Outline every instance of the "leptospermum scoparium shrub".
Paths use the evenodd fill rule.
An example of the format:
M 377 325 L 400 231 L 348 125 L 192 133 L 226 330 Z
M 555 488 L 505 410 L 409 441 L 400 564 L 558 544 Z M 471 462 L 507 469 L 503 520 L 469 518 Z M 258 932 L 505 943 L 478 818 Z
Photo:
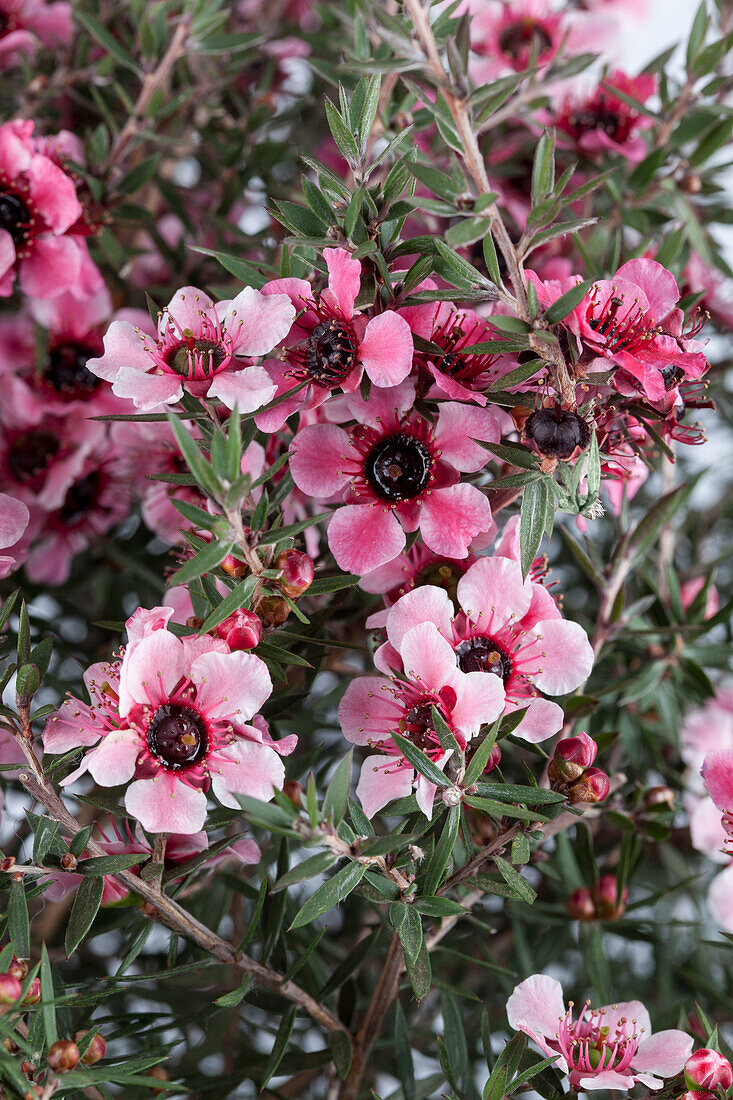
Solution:
M 549 1100 L 591 1092 L 668 1100 L 725 1100 L 733 1085 L 733 695 L 731 663 L 732 404 L 726 388 L 733 328 L 733 272 L 730 268 L 733 8 L 729 0 L 691 2 L 677 48 L 649 41 L 644 71 L 629 66 L 622 43 L 645 27 L 640 4 L 614 0 L 206 0 L 0 0 L 0 623 L 4 656 L 0 710 L 0 1096 L 9 1098 L 173 1096 L 329 1100 L 505 1100 L 525 1092 Z

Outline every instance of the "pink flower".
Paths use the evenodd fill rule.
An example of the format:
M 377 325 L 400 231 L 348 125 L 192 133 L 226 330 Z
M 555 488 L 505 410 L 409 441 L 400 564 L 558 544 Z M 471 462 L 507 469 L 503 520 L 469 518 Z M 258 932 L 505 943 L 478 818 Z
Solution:
M 284 769 L 279 755 L 291 753 L 297 738 L 291 737 L 276 745 L 255 713 L 271 693 L 271 681 L 265 663 L 251 653 L 230 652 L 225 642 L 206 636 L 177 637 L 165 629 L 173 609 L 164 607 L 138 611 L 128 622 L 129 643 L 121 662 L 92 666 L 84 676 L 92 706 L 71 698 L 48 721 L 44 734 L 45 751 L 61 753 L 78 746 L 89 749 L 77 770 L 63 780 L 66 786 L 87 772 L 102 786 L 126 785 L 125 808 L 149 832 L 197 833 L 204 825 L 209 787 L 222 804 L 236 809 L 235 793 L 247 794 L 266 801 L 283 783 Z
M 374 390 L 369 401 L 363 404 L 362 422 L 348 431 L 333 424 L 312 425 L 299 431 L 291 445 L 290 471 L 297 486 L 310 496 L 325 499 L 338 495 L 346 504 L 334 513 L 328 528 L 328 543 L 340 568 L 360 574 L 369 573 L 397 557 L 405 546 L 405 533 L 419 529 L 426 546 L 438 555 L 465 559 L 472 538 L 492 528 L 491 511 L 487 497 L 474 485 L 460 483 L 460 472 L 477 472 L 487 463 L 488 452 L 472 440 L 498 441 L 498 425 L 490 410 L 456 404 L 442 404 L 434 427 L 417 414 L 402 415 L 389 406 L 394 399 L 386 396 L 378 401 Z
M 733 1083 L 733 1069 L 729 1060 L 715 1050 L 704 1048 L 697 1051 L 689 1058 L 684 1067 L 685 1081 L 688 1088 L 694 1090 L 711 1090 L 719 1088 L 727 1092 Z
M 680 588 L 680 599 L 682 606 L 685 611 L 689 610 L 705 587 L 708 581 L 707 577 L 699 576 L 683 582 Z M 715 585 L 710 584 L 707 589 L 703 614 L 705 620 L 714 616 L 719 611 L 719 595 Z
M 339 719 L 345 738 L 357 745 L 368 746 L 378 751 L 364 760 L 357 789 L 365 813 L 370 817 L 392 800 L 410 795 L 415 783 L 418 806 L 430 818 L 436 788 L 405 760 L 391 735 L 396 731 L 426 754 L 442 770 L 451 758 L 451 752 L 443 749 L 432 723 L 432 706 L 437 707 L 462 750 L 483 724 L 494 721 L 503 711 L 504 691 L 500 680 L 477 672 L 464 673 L 457 666 L 453 649 L 431 622 L 424 622 L 407 631 L 400 640 L 399 656 L 404 669 L 402 676 L 358 678 L 349 684 L 339 707 Z
M 367 629 L 386 625 L 387 610 L 409 591 L 427 584 L 444 588 L 451 598 L 455 599 L 457 583 L 476 559 L 472 553 L 463 559 L 447 558 L 435 554 L 417 540 L 412 546 L 390 562 L 363 576 L 360 581 L 360 587 L 366 592 L 384 594 L 385 610 L 373 613 L 367 620 Z
M 456 596 L 460 610 L 457 615 L 447 591 L 432 585 L 421 586 L 400 598 L 388 612 L 386 622 L 388 642 L 378 651 L 376 662 L 382 668 L 399 667 L 398 658 L 404 635 L 418 623 L 432 623 L 453 649 L 455 663 L 463 672 L 479 672 L 502 682 L 506 696 L 505 713 L 528 708 L 515 733 L 529 741 L 539 742 L 561 730 L 564 718 L 561 706 L 542 697 L 539 692 L 562 696 L 580 686 L 590 674 L 594 655 L 582 626 L 563 619 L 552 597 L 543 586 L 523 578 L 518 561 L 497 555 L 476 561 L 458 582 Z
M 0 69 L 5 70 L 18 64 L 21 56 L 32 59 L 39 46 L 57 47 L 70 41 L 72 30 L 71 4 L 66 2 L 55 2 L 49 3 L 44 0 L 0 0 Z
M 722 814 L 722 825 L 726 833 L 725 845 L 727 854 L 733 855 L 733 748 L 708 752 L 701 769 L 701 773 L 705 787 L 715 806 Z
M 281 359 L 270 359 L 264 364 L 279 397 L 306 384 L 279 405 L 256 418 L 259 427 L 266 432 L 277 431 L 297 408 L 314 409 L 325 402 L 333 390 L 339 387 L 346 393 L 358 389 L 364 372 L 376 387 L 394 387 L 405 379 L 412 367 L 413 341 L 409 326 L 400 314 L 387 310 L 368 319 L 354 307 L 360 289 L 361 263 L 343 248 L 326 248 L 323 253 L 329 272 L 328 288 L 315 297 L 309 283 L 304 279 L 288 278 L 271 281 L 262 288 L 265 295 L 288 295 L 299 315 L 286 339 Z
M 13 425 L 0 429 L 0 487 L 22 500 L 29 506 L 49 511 L 60 508 L 71 485 L 82 476 L 87 461 L 92 452 L 103 443 L 106 434 L 104 424 L 81 418 L 72 418 L 47 415 L 32 425 L 25 424 L 17 411 L 11 418 Z M 9 401 L 5 408 L 6 413 L 11 407 Z
M 560 137 L 567 135 L 581 152 L 592 158 L 609 153 L 619 154 L 632 164 L 644 159 L 647 152 L 647 145 L 640 133 L 651 126 L 653 121 L 613 94 L 616 89 L 643 104 L 655 93 L 656 79 L 647 73 L 633 78 L 618 70 L 609 75 L 595 91 L 583 100 L 567 97 L 557 112 L 555 123 L 560 132 Z
M 245 361 L 270 351 L 289 331 L 295 312 L 287 296 L 280 294 L 266 296 L 246 286 L 234 300 L 215 303 L 204 293 L 193 286 L 178 290 L 159 318 L 157 338 L 151 337 L 137 326 L 125 321 L 113 321 L 104 339 L 104 355 L 88 361 L 89 371 L 110 382 L 115 395 L 131 399 L 139 410 L 150 410 L 180 400 L 185 389 L 198 396 L 217 398 L 228 408 L 249 412 L 267 403 L 275 394 L 275 388 L 263 367 Z
M 536 973 L 516 986 L 507 1003 L 507 1015 L 510 1026 L 527 1034 L 548 1057 L 557 1056 L 555 1066 L 568 1076 L 571 1087 L 577 1090 L 614 1089 L 627 1090 L 639 1083 L 652 1090 L 661 1089 L 664 1079 L 676 1076 L 682 1069 L 692 1050 L 693 1038 L 678 1030 L 667 1030 L 652 1034 L 649 1013 L 640 1001 L 630 1001 L 593 1010 L 588 1001 L 574 1020 L 572 1005 L 566 1009 L 561 985 L 556 979 Z
M 49 156 L 39 150 L 41 142 L 33 136 L 33 121 L 15 120 L 0 126 L 0 297 L 12 294 L 17 274 L 22 292 L 32 298 L 54 297 L 70 287 L 78 298 L 99 289 L 99 274 L 93 264 L 94 279 L 86 268 L 91 264 L 85 243 L 69 233 L 84 213 L 72 177 Z
M 19 542 L 28 524 L 30 516 L 27 506 L 21 501 L 5 493 L 0 493 L 0 549 L 5 550 L 14 548 Z M 17 566 L 18 562 L 15 557 L 4 554 L 0 556 L 0 579 L 7 577 Z

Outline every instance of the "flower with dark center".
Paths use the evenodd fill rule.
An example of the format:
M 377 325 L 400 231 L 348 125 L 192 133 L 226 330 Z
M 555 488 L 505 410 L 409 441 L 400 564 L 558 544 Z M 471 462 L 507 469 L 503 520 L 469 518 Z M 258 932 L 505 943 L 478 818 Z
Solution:
M 513 668 L 511 657 L 492 637 L 477 635 L 460 642 L 455 648 L 456 660 L 459 668 L 464 672 L 487 672 L 500 677 L 506 686 L 512 676 Z
M 57 345 L 49 350 L 42 376 L 60 396 L 69 398 L 89 395 L 99 388 L 100 380 L 87 369 L 87 361 L 96 354 L 96 349 L 74 342 L 70 342 Z
M 15 245 L 19 246 L 23 244 L 28 236 L 33 220 L 30 210 L 24 201 L 15 193 L 0 190 L 0 228 L 9 233 Z
M 590 429 L 588 423 L 576 413 L 557 407 L 537 410 L 530 415 L 524 425 L 524 434 L 526 439 L 533 443 L 541 455 L 567 460 L 588 447 L 590 440 Z
M 433 302 L 415 306 L 403 307 L 399 312 L 408 322 L 414 335 L 432 346 L 416 350 L 414 360 L 419 372 L 417 387 L 419 396 L 428 393 L 433 396 L 436 390 L 455 400 L 470 401 L 483 406 L 488 402 L 484 392 L 495 378 L 492 369 L 500 356 L 469 350 L 475 345 L 499 339 L 499 335 L 493 327 L 471 310 L 458 310 L 452 303 Z
M 600 131 L 613 140 L 622 141 L 627 137 L 631 129 L 632 121 L 631 117 L 624 117 L 621 111 L 612 107 L 602 95 L 596 104 L 573 110 L 563 119 L 563 128 L 572 136 L 577 139 L 590 132 Z
M 319 322 L 310 333 L 305 343 L 304 356 L 308 379 L 320 387 L 330 390 L 343 381 L 352 371 L 356 363 L 357 344 L 354 332 L 350 325 L 335 318 Z
M 366 477 L 377 496 L 391 502 L 412 500 L 419 496 L 428 484 L 433 466 L 433 460 L 429 446 L 422 440 L 405 433 L 395 433 L 377 443 L 367 455 L 364 468 Z
M 164 358 L 166 363 L 174 373 L 188 380 L 211 377 L 230 357 L 230 352 L 223 344 L 212 339 L 196 339 L 184 329 L 183 339 L 178 345 L 174 345 L 165 352 Z
M 611 353 L 620 352 L 632 353 L 654 338 L 653 322 L 635 300 L 627 304 L 624 297 L 613 294 L 603 303 L 599 300 L 595 287 L 589 296 L 590 300 L 586 312 L 586 322 L 595 333 L 600 346 Z
M 161 706 L 155 711 L 146 731 L 147 744 L 150 751 L 168 770 L 177 771 L 196 763 L 205 755 L 208 745 L 208 735 L 205 721 L 197 711 L 190 707 L 172 704 Z
M 664 384 L 665 390 L 668 391 L 674 388 L 685 377 L 684 372 L 681 368 L 673 364 L 669 364 L 660 370 Z
M 533 53 L 540 60 L 553 46 L 552 38 L 545 27 L 539 22 L 529 17 L 527 17 L 505 26 L 498 36 L 498 41 L 501 52 L 507 56 L 515 64 L 520 62 L 524 64 Z
M 58 453 L 61 445 L 57 436 L 45 430 L 39 429 L 22 434 L 17 437 L 11 446 L 7 459 L 10 470 L 14 478 L 21 482 L 29 482 L 38 476 Z
M 98 468 L 75 482 L 69 489 L 59 512 L 59 517 L 64 526 L 71 527 L 81 522 L 92 509 L 99 498 L 102 481 L 102 472 Z

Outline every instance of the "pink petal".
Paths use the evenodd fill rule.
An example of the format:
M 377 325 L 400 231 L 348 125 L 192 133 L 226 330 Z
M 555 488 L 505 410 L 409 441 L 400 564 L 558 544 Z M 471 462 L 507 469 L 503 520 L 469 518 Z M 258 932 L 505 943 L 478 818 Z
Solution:
M 457 584 L 457 596 L 460 604 L 469 619 L 480 628 L 498 630 L 510 623 L 518 623 L 529 610 L 532 597 L 532 585 L 528 579 L 523 579 L 519 563 L 510 558 L 494 556 L 480 559 L 471 566 Z
M 617 276 L 641 288 L 649 301 L 652 317 L 656 321 L 661 321 L 676 305 L 680 296 L 679 289 L 673 275 L 662 265 L 656 261 L 644 258 L 637 258 L 627 262 L 617 271 Z
M 346 404 L 351 415 L 357 422 L 375 427 L 387 422 L 411 409 L 415 400 L 415 387 L 410 379 L 406 379 L 398 385 L 386 388 L 377 387 L 372 390 L 366 402 L 358 392 L 349 393 L 346 398 Z
M 5 493 L 0 493 L 0 548 L 4 549 L 14 545 L 18 541 L 28 525 L 30 514 L 26 505 L 21 501 Z
M 637 1000 L 626 1002 L 618 1002 L 611 1005 L 602 1006 L 604 1020 L 604 1026 L 608 1026 L 612 1035 L 621 1021 L 634 1023 L 637 1034 L 648 1036 L 652 1033 L 651 1021 L 647 1010 L 643 1003 Z
M 379 387 L 392 387 L 403 381 L 411 371 L 414 349 L 412 334 L 407 321 L 392 311 L 387 311 L 372 318 L 367 325 L 359 347 L 359 359 L 365 371 L 374 384 Z
M 349 319 L 354 315 L 354 304 L 360 289 L 361 273 L 361 263 L 346 250 L 342 248 L 326 248 L 323 252 L 324 259 L 327 265 L 329 273 L 328 291 L 324 292 L 324 297 L 338 308 L 344 318 Z
M 387 616 L 387 636 L 393 646 L 398 650 L 406 632 L 421 623 L 430 622 L 447 638 L 452 637 L 452 621 L 454 617 L 454 608 L 449 596 L 444 589 L 431 585 L 424 585 L 402 596 L 389 610 Z
M 295 316 L 295 309 L 289 297 L 285 294 L 266 295 L 251 287 L 246 287 L 229 305 L 223 322 L 234 341 L 235 351 L 237 355 L 258 356 L 269 352 L 288 335 Z
M 493 722 L 504 712 L 505 696 L 504 686 L 500 677 L 482 672 L 470 672 L 462 676 L 456 704 L 453 708 L 451 717 L 453 721 L 469 740 L 478 731 L 483 724 Z
M 136 369 L 122 367 L 113 382 L 112 389 L 116 396 L 131 399 L 139 411 L 152 411 L 162 404 L 171 404 L 181 399 L 183 388 L 180 378 L 174 375 L 143 374 Z
M 722 931 L 729 933 L 733 932 L 733 864 L 719 873 L 713 880 L 708 890 L 707 899 L 708 907 L 712 916 Z
M 348 484 L 349 476 L 342 472 L 345 462 L 353 459 L 355 452 L 351 446 L 347 433 L 340 427 L 330 424 L 315 424 L 298 431 L 291 444 L 290 451 L 290 471 L 296 486 L 309 496 L 327 498 L 333 495 Z
M 443 636 L 432 623 L 424 623 L 414 627 L 403 637 L 400 648 L 406 674 L 411 680 L 419 682 L 427 690 L 437 690 L 447 685 L 453 686 L 458 694 L 463 676 L 456 664 L 455 654 L 452 646 Z
M 158 630 L 138 642 L 126 652 L 121 668 L 119 692 L 120 700 L 120 715 L 126 716 L 134 703 L 158 705 L 166 702 L 176 684 L 186 671 L 183 646 L 180 640 L 166 630 Z
M 722 812 L 728 812 L 733 810 L 733 750 L 725 750 L 710 752 L 705 758 L 701 771 L 706 790 L 712 799 L 716 807 Z
M 32 298 L 41 298 L 52 297 L 76 284 L 81 270 L 82 251 L 79 244 L 68 236 L 56 238 L 40 238 L 35 241 L 33 253 L 22 262 L 19 279 L 22 292 Z
M 48 718 L 43 734 L 43 746 L 45 752 L 59 755 L 79 746 L 88 747 L 98 743 L 103 731 L 95 725 L 95 715 L 86 704 L 72 697 L 66 700 L 53 715 Z
M 86 364 L 89 370 L 98 377 L 110 382 L 114 381 L 123 366 L 145 373 L 152 368 L 152 359 L 144 349 L 146 341 L 144 333 L 126 321 L 112 321 L 104 337 L 104 353 L 101 357 L 89 359 Z
M 508 711 L 522 709 L 529 704 L 527 709 L 518 727 L 513 731 L 514 735 L 532 743 L 538 743 L 557 733 L 562 729 L 564 721 L 564 712 L 558 704 L 542 698 L 534 698 L 528 699 L 519 697 Z
M 694 1042 L 692 1037 L 679 1030 L 669 1029 L 651 1035 L 642 1041 L 632 1063 L 633 1071 L 649 1073 L 665 1078 L 674 1076 L 681 1071 L 685 1063 L 691 1054 Z
M 509 1025 L 515 1030 L 520 1030 L 535 1037 L 554 1038 L 557 1034 L 559 1021 L 566 1013 L 561 984 L 555 979 L 541 974 L 535 974 L 518 984 L 508 999 L 506 1009 Z M 568 1066 L 561 1057 L 556 1064 L 566 1070 Z
M 30 194 L 34 206 L 42 212 L 44 220 L 53 233 L 62 234 L 82 216 L 83 210 L 76 193 L 76 188 L 72 179 L 49 158 L 37 153 L 32 158 L 27 170 Z
M 349 505 L 336 510 L 329 524 L 328 531 L 329 546 L 339 567 L 345 571 L 360 574 L 369 572 L 398 556 L 405 547 L 405 535 L 397 520 L 389 510 L 367 505 Z
M 593 666 L 593 651 L 585 631 L 579 624 L 561 619 L 544 620 L 536 625 L 536 631 L 540 639 L 541 661 L 541 671 L 531 676 L 534 683 L 543 691 L 553 695 L 563 695 L 578 688 L 589 676 Z
M 272 682 L 266 664 L 254 654 L 239 651 L 230 653 L 210 652 L 196 658 L 191 666 L 189 675 L 198 688 L 197 703 L 208 718 L 229 717 L 236 725 L 242 720 L 250 719 L 261 707 L 272 691 Z
M 266 370 L 262 366 L 252 365 L 239 370 L 225 370 L 215 376 L 208 390 L 208 396 L 218 398 L 230 411 L 237 407 L 240 412 L 248 413 L 260 408 L 269 403 L 276 396 L 276 388 Z
M 110 787 L 129 782 L 134 775 L 136 759 L 140 749 L 140 736 L 132 729 L 118 729 L 110 732 L 102 741 L 97 748 L 88 753 L 85 762 L 89 773 L 100 786 Z
M 188 330 L 196 337 L 204 334 L 203 317 L 209 317 L 215 324 L 218 319 L 218 314 L 213 300 L 202 290 L 194 286 L 184 286 L 177 291 L 168 303 L 167 311 L 182 330 Z M 169 324 L 169 319 L 164 312 L 159 321 L 159 328 L 162 337 Z
M 139 821 L 146 831 L 152 833 L 170 832 L 182 834 L 197 833 L 202 829 L 206 819 L 207 798 L 202 791 L 190 787 L 162 769 L 154 779 L 134 781 L 127 790 L 125 798 L 125 807 L 128 813 Z
M 159 606 L 151 609 L 139 608 L 127 619 L 125 626 L 129 643 L 136 642 L 158 630 L 164 630 L 174 611 L 173 606 Z
M 633 1076 L 623 1075 L 613 1070 L 605 1070 L 595 1075 L 581 1078 L 578 1083 L 581 1089 L 589 1091 L 604 1089 L 609 1089 L 630 1090 L 634 1085 L 635 1081 Z
M 418 806 L 426 818 L 430 819 L 432 815 L 435 796 L 437 789 L 436 785 L 431 782 L 424 776 L 418 773 L 416 776 L 415 789 L 416 801 Z M 433 762 L 443 771 L 448 761 L 452 757 L 452 752 L 445 752 L 442 756 Z
M 363 763 L 359 780 L 355 791 L 366 816 L 370 818 L 392 800 L 409 796 L 412 792 L 414 772 L 410 766 L 399 766 L 397 757 L 383 755 L 373 755 L 366 758 Z
M 239 741 L 209 760 L 213 792 L 222 804 L 231 808 L 240 808 L 233 793 L 246 795 L 262 801 L 271 801 L 275 790 L 281 790 L 284 782 L 285 770 L 280 756 L 267 745 L 249 741 Z
M 383 677 L 365 676 L 352 680 L 347 687 L 338 708 L 338 717 L 344 737 L 352 743 L 359 745 L 368 745 L 371 740 L 385 739 L 395 727 L 404 710 L 394 699 L 394 689 L 390 680 Z
M 481 532 L 489 530 L 492 524 L 491 509 L 487 498 L 478 488 L 467 484 L 459 484 L 435 491 L 423 501 L 420 528 L 425 544 L 438 555 L 456 558 L 465 558 L 468 554 L 468 547 L 472 539 Z
M 13 239 L 5 229 L 0 230 L 0 276 L 4 275 L 9 272 L 15 263 L 16 259 L 16 251 Z M 10 276 L 11 282 L 11 287 L 1 296 L 7 296 L 12 293 L 12 272 Z
M 486 466 L 492 454 L 473 440 L 484 440 L 490 442 L 498 442 L 502 436 L 495 416 L 489 409 L 449 402 L 443 402 L 440 407 L 435 436 L 436 447 L 441 450 L 443 459 L 460 471 L 475 472 Z

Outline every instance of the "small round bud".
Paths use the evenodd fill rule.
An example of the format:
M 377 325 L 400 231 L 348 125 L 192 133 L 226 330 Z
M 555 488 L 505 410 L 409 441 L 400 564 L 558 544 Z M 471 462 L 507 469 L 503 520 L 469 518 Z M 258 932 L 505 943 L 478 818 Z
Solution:
M 248 650 L 258 646 L 262 636 L 262 622 L 256 614 L 246 609 L 238 609 L 216 627 L 216 633 L 219 638 L 225 641 L 231 650 Z
M 14 866 L 16 861 L 15 857 L 11 856 L 5 858 L 0 861 L 0 869 L 4 872 L 9 872 Z
M 663 786 L 651 787 L 645 792 L 643 800 L 644 806 L 648 808 L 665 805 L 672 809 L 674 808 L 674 793 L 669 787 Z
M 283 600 L 276 597 L 266 597 L 258 603 L 258 614 L 265 628 L 272 628 L 283 624 L 287 619 L 290 613 L 290 609 L 287 603 Z
M 282 571 L 282 577 L 278 584 L 285 595 L 291 598 L 296 598 L 306 591 L 312 583 L 314 578 L 314 562 L 306 553 L 292 549 L 282 551 L 277 555 L 274 566 Z
M 104 1057 L 106 1050 L 106 1042 L 100 1033 L 96 1033 L 93 1037 L 87 1049 L 81 1059 L 84 1064 L 89 1066 L 94 1064 Z M 76 1032 L 74 1038 L 77 1043 L 90 1033 L 85 1030 Z
M 23 1075 L 30 1078 L 35 1074 L 35 1066 L 29 1060 L 23 1060 L 20 1065 L 20 1070 Z
M 78 860 L 76 856 L 69 852 L 60 857 L 60 866 L 66 871 L 75 871 L 78 866 Z
M 719 1088 L 727 1091 L 733 1083 L 733 1069 L 728 1059 L 716 1051 L 704 1047 L 692 1054 L 685 1064 L 684 1069 L 685 1082 L 689 1090 L 712 1090 Z
M 576 737 L 564 738 L 557 743 L 549 771 L 551 781 L 569 782 L 578 779 L 593 762 L 597 754 L 597 746 L 594 740 L 585 732 L 581 732 Z
M 594 920 L 596 916 L 595 908 L 590 891 L 586 887 L 582 887 L 575 890 L 567 900 L 566 905 L 568 915 L 573 919 L 588 921 Z
M 12 1038 L 8 1036 L 3 1041 L 3 1045 L 8 1052 L 12 1054 L 18 1053 L 19 1049 L 20 1049 L 18 1045 Z
M 79 1051 L 76 1043 L 71 1040 L 59 1040 L 53 1043 L 48 1052 L 47 1061 L 50 1070 L 55 1073 L 66 1072 L 74 1069 L 77 1065 L 79 1061 Z
M 441 795 L 444 806 L 453 807 L 460 805 L 464 797 L 464 792 L 458 785 L 453 785 L 443 789 Z
M 28 975 L 29 971 L 28 961 L 24 959 L 19 959 L 14 956 L 8 969 L 8 972 L 18 979 L 22 983 Z
M 220 568 L 229 575 L 237 579 L 242 577 L 249 572 L 249 566 L 243 562 L 236 559 L 230 554 L 225 557 L 221 564 Z
M 25 996 L 22 1001 L 23 1005 L 28 1005 L 37 1004 L 41 998 L 41 985 L 40 980 L 37 976 L 31 982 Z
M 600 877 L 594 888 L 593 897 L 598 917 L 602 919 L 618 919 L 624 912 L 629 891 L 624 887 L 619 897 L 618 890 L 618 881 L 615 875 L 608 874 Z
M 586 770 L 582 776 L 573 783 L 568 792 L 569 799 L 572 804 L 585 803 L 596 803 L 602 801 L 608 796 L 610 789 L 610 780 L 607 774 L 601 770 L 593 767 Z
M 0 973 L 0 1005 L 8 1005 L 17 1002 L 21 994 L 21 983 L 17 977 L 7 971 L 6 973 Z

